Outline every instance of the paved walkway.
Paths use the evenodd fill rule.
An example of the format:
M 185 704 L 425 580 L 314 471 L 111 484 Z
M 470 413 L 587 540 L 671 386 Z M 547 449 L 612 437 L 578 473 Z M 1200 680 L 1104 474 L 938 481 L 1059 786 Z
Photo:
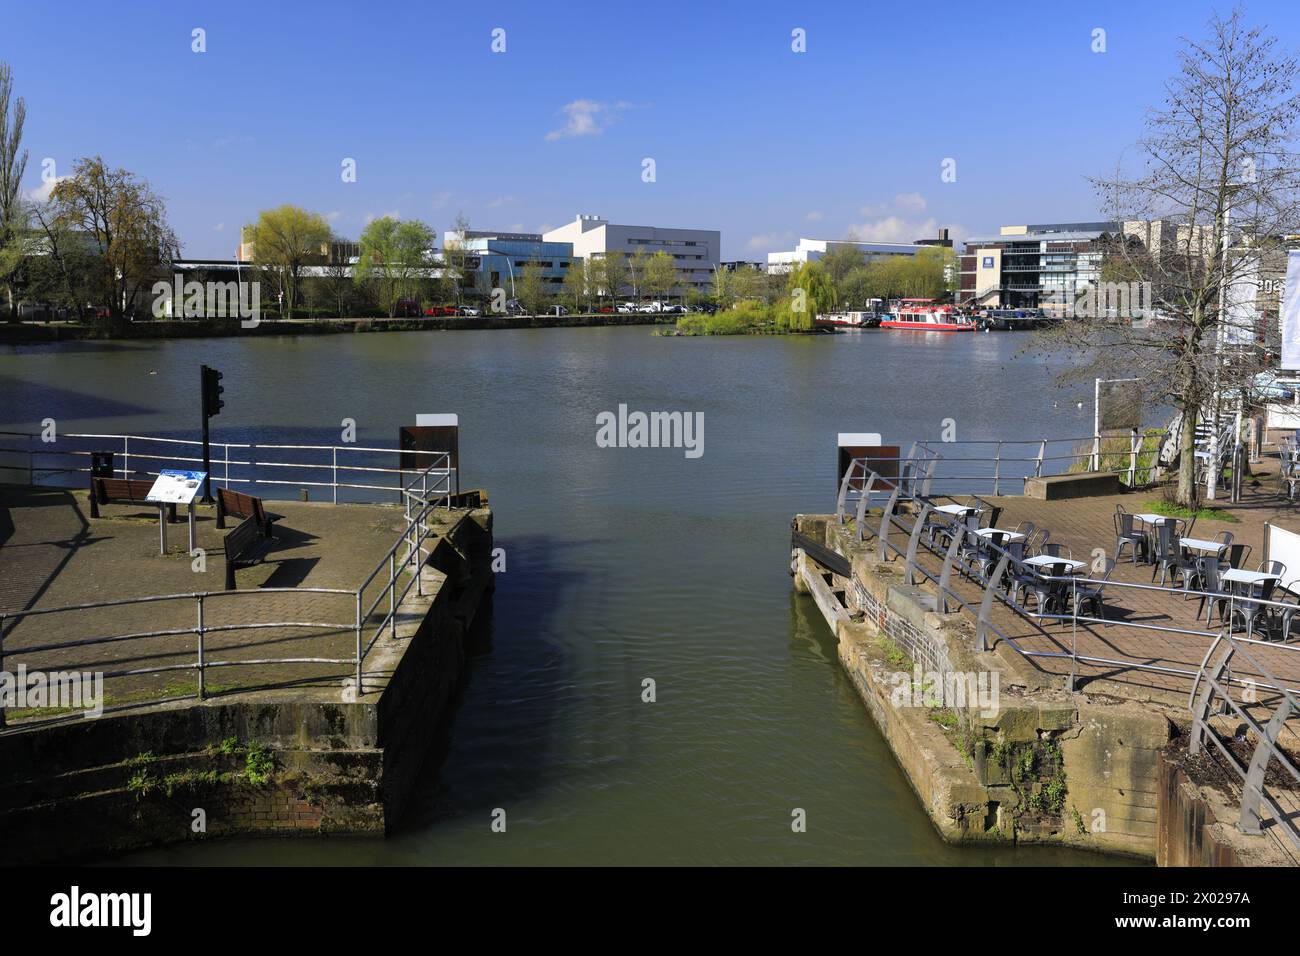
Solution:
M 1073 645 L 1079 655 L 1123 663 L 1115 665 L 1079 663 L 1078 674 L 1086 690 L 1183 702 L 1212 638 L 1143 629 L 1137 625 L 1215 632 L 1198 615 L 1199 601 L 1158 592 L 1110 587 L 1106 601 L 1115 625 L 1079 625 L 1077 635 L 1069 623 L 1032 622 L 999 602 L 995 604 L 993 619 L 998 630 L 1024 652 L 1069 654 Z M 1046 502 L 1022 497 L 985 497 L 986 501 L 1004 509 L 997 526 L 1010 530 L 1025 520 L 1050 531 L 1051 541 L 1066 544 L 1075 558 L 1091 563 L 1098 548 L 1111 557 L 1115 547 L 1113 516 L 1117 503 L 1133 513 L 1146 512 L 1160 497 L 1159 491 Z M 1261 474 L 1261 487 L 1248 489 L 1241 504 L 1214 503 L 1239 521 L 1199 519 L 1192 534 L 1206 539 L 1225 529 L 1253 548 L 1247 561 L 1252 571 L 1263 558 L 1263 527 L 1268 520 L 1300 530 L 1300 508 L 1274 495 L 1275 478 Z M 1250 648 L 1259 663 L 1292 686 L 1300 686 L 1300 640 L 1293 638 L 1286 644 Z M 1132 565 L 1127 552 L 1112 576 L 1113 581 L 1151 585 L 1151 565 Z M 1033 663 L 1047 673 L 1061 675 L 1070 673 L 1070 659 L 1033 657 Z M 969 604 L 978 606 L 983 589 L 952 574 L 956 589 Z M 937 577 L 943 564 L 940 556 L 926 553 L 921 563 Z M 1236 660 L 1233 671 L 1239 676 L 1259 676 L 1247 661 Z M 906 536 L 896 531 L 890 539 L 905 549 Z M 1284 581 L 1300 578 L 1299 568 L 1289 569 Z M 1275 460 L 1255 468 L 1276 470 Z M 1140 669 L 1136 664 L 1162 669 L 1166 672 Z
M 267 507 L 284 517 L 276 524 L 275 543 L 264 564 L 235 572 L 238 590 L 224 593 L 225 559 L 213 509 L 200 507 L 196 541 L 206 555 L 200 568 L 187 551 L 187 528 L 183 521 L 169 526 L 169 555 L 159 554 L 157 511 L 126 505 L 104 505 L 99 519 L 90 518 L 85 492 L 0 484 L 0 613 L 171 594 L 187 596 L 165 601 L 11 618 L 3 627 L 4 671 L 25 664 L 29 670 L 93 670 L 105 673 L 167 667 L 176 669 L 106 678 L 108 705 L 196 693 L 197 609 L 196 592 L 223 592 L 203 600 L 204 628 L 223 628 L 205 636 L 205 661 L 253 661 L 274 658 L 352 658 L 355 652 L 355 596 L 306 592 L 303 588 L 355 589 L 383 558 L 404 527 L 404 512 L 396 506 L 269 502 Z M 355 668 L 350 664 L 298 663 L 208 667 L 205 677 L 208 693 L 276 686 L 315 687 L 336 691 Z M 40 645 L 154 631 L 178 633 L 48 651 L 26 650 Z M 364 593 L 367 608 L 387 582 L 386 571 Z M 369 621 L 368 636 L 387 610 L 387 597 Z M 253 622 L 288 622 L 293 625 L 250 629 Z

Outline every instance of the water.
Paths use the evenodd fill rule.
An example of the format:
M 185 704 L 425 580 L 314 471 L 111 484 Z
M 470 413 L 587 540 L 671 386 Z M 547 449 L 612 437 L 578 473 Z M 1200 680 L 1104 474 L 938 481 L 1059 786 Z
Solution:
M 337 443 L 341 419 L 356 419 L 360 442 L 390 445 L 419 412 L 458 412 L 464 487 L 487 487 L 508 569 L 499 577 L 491 626 L 475 645 L 463 693 L 443 745 L 427 765 L 399 834 L 379 839 L 236 840 L 132 854 L 129 860 L 149 863 L 532 864 L 1092 864 L 1112 861 L 1091 854 L 1046 848 L 951 848 L 940 841 L 835 659 L 834 641 L 809 599 L 794 596 L 788 571 L 790 516 L 834 509 L 836 432 L 878 431 L 895 443 L 939 435 L 944 418 L 955 418 L 959 438 L 1087 434 L 1091 416 L 1053 388 L 1051 362 L 1015 354 L 1025 341 L 1018 333 L 951 336 L 880 332 L 800 338 L 673 339 L 630 328 L 255 338 L 25 347 L 0 352 L 0 428 L 32 429 L 51 416 L 62 430 L 191 436 L 197 432 L 197 366 L 203 362 L 225 371 L 226 408 L 214 422 L 214 439 Z M 623 403 L 632 410 L 704 412 L 704 456 L 688 460 L 680 449 L 598 449 L 596 416 Z M 494 808 L 507 810 L 507 834 L 488 829 Z M 792 808 L 807 811 L 807 833 L 791 833 Z M 657 703 L 640 701 L 645 678 L 656 681 Z

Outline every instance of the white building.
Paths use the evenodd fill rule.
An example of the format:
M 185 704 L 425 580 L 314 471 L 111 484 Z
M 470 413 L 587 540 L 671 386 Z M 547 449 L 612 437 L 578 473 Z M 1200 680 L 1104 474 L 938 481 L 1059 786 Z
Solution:
M 795 250 L 768 253 L 766 270 L 770 273 L 786 273 L 797 265 L 818 260 L 830 250 L 836 248 L 854 248 L 860 251 L 867 260 L 895 255 L 915 256 L 919 250 L 927 247 L 914 244 L 881 242 L 868 242 L 849 240 L 819 240 L 800 238 Z
M 544 233 L 544 241 L 572 243 L 573 256 L 586 259 L 616 252 L 629 257 L 640 249 L 650 255 L 662 251 L 672 255 L 677 268 L 679 285 L 671 294 L 679 294 L 683 288 L 693 288 L 702 292 L 711 288 L 714 267 L 720 260 L 721 231 L 613 224 L 597 216 L 579 215 L 570 223 Z

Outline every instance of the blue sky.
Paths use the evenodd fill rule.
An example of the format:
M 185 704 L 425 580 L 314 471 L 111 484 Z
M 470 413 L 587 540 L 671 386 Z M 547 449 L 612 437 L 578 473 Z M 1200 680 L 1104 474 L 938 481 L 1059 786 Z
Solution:
M 949 225 L 959 237 L 991 232 L 1004 223 L 1096 219 L 1097 200 L 1085 177 L 1110 171 L 1174 71 L 1179 35 L 1200 36 L 1213 5 L 1201 2 L 978 3 L 560 2 L 456 3 L 246 2 L 10 3 L 0 50 L 28 104 L 28 190 L 39 191 L 44 158 L 64 175 L 75 157 L 97 154 L 148 179 L 164 197 L 187 257 L 231 256 L 242 224 L 263 208 L 289 201 L 329 215 L 340 235 L 355 237 L 371 216 L 422 218 L 441 234 L 462 209 L 474 228 L 540 230 L 591 212 L 619 222 L 722 229 L 724 258 L 760 258 L 802 236 L 910 241 Z M 1248 2 L 1247 16 L 1294 46 L 1300 42 L 1300 3 Z M 956 182 L 940 182 L 941 162 L 956 159 Z M 1093 29 L 1106 30 L 1106 53 L 1091 52 Z M 342 182 L 343 159 L 356 159 L 357 182 Z M 191 52 L 193 29 L 206 31 L 206 53 Z M 806 53 L 791 51 L 793 29 L 806 30 Z M 642 182 L 642 160 L 654 158 L 656 182 Z M 505 29 L 505 53 L 490 49 L 495 28 Z

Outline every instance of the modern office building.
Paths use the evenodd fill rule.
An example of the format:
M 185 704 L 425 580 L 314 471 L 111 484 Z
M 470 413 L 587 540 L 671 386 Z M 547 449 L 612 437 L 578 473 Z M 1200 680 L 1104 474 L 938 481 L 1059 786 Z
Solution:
M 998 236 L 969 238 L 960 261 L 960 302 L 1004 308 L 1040 308 L 1048 312 L 1065 313 L 1083 286 L 1099 283 L 1102 260 L 1108 248 L 1122 233 L 1118 222 L 1083 222 L 1004 226 Z
M 516 284 L 528 263 L 538 264 L 553 294 L 559 294 L 565 277 L 574 260 L 574 248 L 572 242 L 547 240 L 541 234 L 470 230 L 462 233 L 454 230 L 444 234 L 444 253 L 448 245 L 461 249 L 466 255 L 466 267 L 476 274 L 464 284 L 488 296 L 493 288 L 505 289 L 514 298 Z
M 789 272 L 794 267 L 821 259 L 829 250 L 850 247 L 859 250 L 867 260 L 896 256 L 914 256 L 922 247 L 914 243 L 867 242 L 852 240 L 820 240 L 800 238 L 794 250 L 769 253 L 767 259 L 767 272 L 776 274 Z
M 571 223 L 546 232 L 542 238 L 548 243 L 570 243 L 573 257 L 588 259 L 613 254 L 630 256 L 640 250 L 650 255 L 662 251 L 672 256 L 677 269 L 678 284 L 668 295 L 677 296 L 691 290 L 706 292 L 711 288 L 714 268 L 720 259 L 721 234 L 719 230 L 703 230 L 615 224 L 598 216 L 578 215 Z

